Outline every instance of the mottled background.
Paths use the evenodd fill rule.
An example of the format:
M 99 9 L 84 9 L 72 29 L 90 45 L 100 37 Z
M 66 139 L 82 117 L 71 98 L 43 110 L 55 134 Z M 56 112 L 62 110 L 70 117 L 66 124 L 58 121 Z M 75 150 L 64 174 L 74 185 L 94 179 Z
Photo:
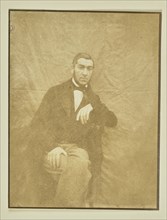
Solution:
M 19 171 L 24 162 L 20 156 L 25 147 L 22 143 L 24 142 L 26 130 L 46 91 L 52 86 L 60 83 L 70 78 L 71 74 L 70 69 L 73 57 L 79 52 L 86 52 L 92 55 L 95 61 L 95 71 L 92 80 L 92 86 L 103 102 L 117 115 L 119 122 L 117 127 L 113 129 L 106 129 L 103 138 L 103 145 L 104 159 L 102 167 L 102 189 L 98 195 L 99 207 L 140 208 L 155 208 L 157 199 L 157 166 L 158 142 L 157 138 L 158 130 L 158 81 L 159 76 L 158 72 L 159 66 L 158 60 L 159 42 L 159 14 L 141 13 L 113 13 L 69 12 L 54 12 L 12 11 L 10 14 L 10 73 L 10 159 L 11 163 L 10 172 L 10 204 L 14 206 L 18 203 Z

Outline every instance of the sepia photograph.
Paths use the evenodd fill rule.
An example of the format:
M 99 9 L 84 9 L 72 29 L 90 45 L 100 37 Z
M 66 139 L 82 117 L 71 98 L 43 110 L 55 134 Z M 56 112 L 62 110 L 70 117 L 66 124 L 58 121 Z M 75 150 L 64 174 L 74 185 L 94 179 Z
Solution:
M 8 208 L 79 209 L 96 209 L 159 210 L 159 204 L 160 120 L 160 86 L 161 73 L 160 69 L 161 29 L 161 12 L 149 11 L 92 11 L 80 10 L 76 11 L 64 10 L 27 10 L 9 9 L 9 74 L 8 78 L 9 92 L 9 129 L 8 158 L 9 164 L 8 171 L 9 183 L 8 194 Z

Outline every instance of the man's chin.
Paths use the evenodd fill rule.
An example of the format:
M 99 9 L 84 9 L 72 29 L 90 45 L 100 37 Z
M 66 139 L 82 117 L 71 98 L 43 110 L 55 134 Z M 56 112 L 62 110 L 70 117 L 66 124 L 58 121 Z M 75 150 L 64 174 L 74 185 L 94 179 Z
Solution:
M 83 86 L 88 84 L 88 81 L 86 80 L 81 80 L 80 79 L 79 84 Z
M 78 84 L 82 86 L 83 86 L 87 85 L 87 82 L 83 83 L 84 82 Z

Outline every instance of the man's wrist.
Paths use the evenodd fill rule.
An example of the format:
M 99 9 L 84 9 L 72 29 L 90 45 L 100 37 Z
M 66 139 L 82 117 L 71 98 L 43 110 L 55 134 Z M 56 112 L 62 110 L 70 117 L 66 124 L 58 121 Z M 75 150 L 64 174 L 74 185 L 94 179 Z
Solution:
M 88 104 L 90 108 L 90 111 L 94 110 L 93 109 L 93 107 L 91 103 Z

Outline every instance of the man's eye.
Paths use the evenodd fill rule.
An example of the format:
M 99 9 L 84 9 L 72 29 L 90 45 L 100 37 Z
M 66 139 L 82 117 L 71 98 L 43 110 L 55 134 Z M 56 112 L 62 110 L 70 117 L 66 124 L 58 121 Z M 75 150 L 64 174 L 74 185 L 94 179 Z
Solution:
M 78 65 L 79 70 L 80 69 L 84 69 L 85 67 L 81 65 Z
M 79 65 L 78 68 L 82 70 L 85 69 L 87 69 L 89 71 L 93 70 L 93 67 L 92 66 L 88 67 L 81 65 Z
M 87 69 L 90 71 L 91 70 L 93 70 L 93 67 L 88 67 Z

